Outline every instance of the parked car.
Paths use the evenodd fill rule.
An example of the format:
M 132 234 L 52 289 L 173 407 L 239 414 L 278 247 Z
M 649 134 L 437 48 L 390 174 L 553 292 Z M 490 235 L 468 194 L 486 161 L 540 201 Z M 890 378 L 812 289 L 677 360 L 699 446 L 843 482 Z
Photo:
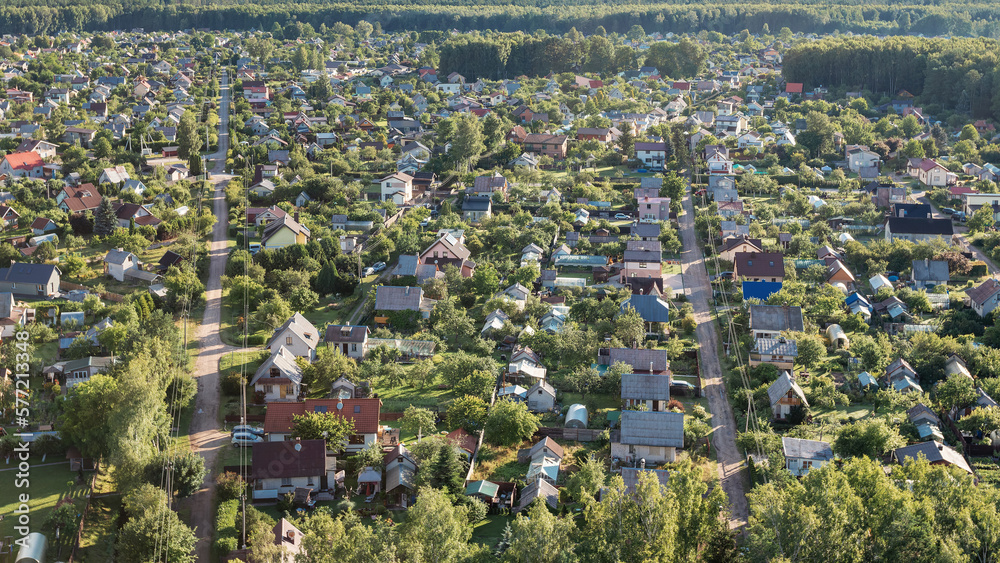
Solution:
M 369 266 L 369 267 L 364 268 L 362 272 L 365 277 L 369 276 L 375 273 L 373 267 Z
M 372 267 L 373 271 L 377 273 L 385 270 L 387 266 L 385 262 L 379 262 L 375 263 Z
M 231 443 L 236 447 L 241 447 L 264 441 L 264 437 L 250 432 L 240 432 L 232 435 Z
M 954 215 L 956 212 L 956 210 L 952 208 L 947 207 L 943 207 L 939 210 L 943 213 L 947 215 Z
M 260 436 L 264 436 L 264 430 L 261 428 L 248 425 L 236 425 L 231 431 L 231 435 L 234 435 L 242 433 L 249 433 L 254 434 Z
M 614 215 L 614 219 L 623 220 L 631 219 L 631 218 L 628 214 L 622 213 L 617 213 Z
M 729 280 L 733 279 L 734 272 L 730 271 L 725 271 L 727 272 L 722 272 L 718 274 L 713 275 L 710 277 L 710 281 L 714 281 L 724 279 Z
M 967 215 L 963 212 L 957 212 L 957 211 L 952 215 L 952 219 L 957 221 L 966 222 L 967 220 Z

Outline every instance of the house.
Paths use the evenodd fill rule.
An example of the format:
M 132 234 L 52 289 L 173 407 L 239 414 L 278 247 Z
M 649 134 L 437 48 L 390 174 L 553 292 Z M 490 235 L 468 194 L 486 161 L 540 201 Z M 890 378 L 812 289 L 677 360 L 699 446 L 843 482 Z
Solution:
M 754 239 L 744 235 L 735 237 L 731 237 L 724 240 L 718 251 L 719 258 L 726 261 L 734 262 L 737 253 L 756 253 L 763 254 L 763 247 L 761 239 Z
M 295 360 L 295 355 L 283 346 L 279 346 L 258 368 L 250 382 L 255 392 L 263 394 L 264 400 L 269 402 L 278 401 L 297 401 L 301 393 L 303 374 L 302 369 Z
M 98 181 L 99 184 L 109 183 L 117 186 L 121 185 L 126 181 L 130 179 L 130 175 L 123 165 L 103 169 Z
M 362 359 L 366 351 L 370 330 L 367 326 L 333 325 L 327 325 L 325 335 L 324 341 L 328 347 L 338 350 L 344 355 L 359 361 Z
M 647 336 L 654 336 L 663 333 L 663 326 L 670 321 L 669 307 L 669 303 L 656 294 L 632 294 L 622 304 L 620 308 L 620 312 L 625 312 L 630 306 L 640 315 L 645 325 Z
M 321 439 L 311 440 L 266 441 L 253 444 L 250 479 L 253 483 L 253 495 L 254 499 L 276 498 L 300 488 L 316 490 L 324 489 L 324 483 L 328 484 L 328 460 L 325 441 Z M 331 469 L 336 472 L 335 459 L 331 457 L 332 465 Z
M 172 266 L 179 266 L 182 261 L 183 263 L 183 257 L 179 254 L 168 250 L 161 258 L 157 265 L 156 270 L 157 273 L 164 274 Z
M 950 281 L 948 262 L 943 260 L 935 260 L 926 259 L 912 261 L 912 278 L 915 289 L 930 289 L 940 285 L 945 285 Z
M 304 358 L 310 361 L 314 360 L 316 356 L 316 349 L 318 345 L 318 331 L 314 325 L 297 311 L 288 321 L 276 329 L 266 345 L 273 354 L 283 347 L 295 357 Z
M 671 376 L 666 375 L 629 373 L 622 375 L 621 384 L 621 397 L 624 408 L 632 408 L 642 405 L 648 412 L 666 412 L 666 406 L 670 399 Z
M 924 158 L 919 161 L 914 169 L 908 164 L 908 171 L 913 176 L 912 171 L 916 172 L 916 178 L 924 185 L 930 187 L 943 187 L 956 182 L 957 176 L 935 160 Z
M 769 297 L 782 289 L 782 282 L 759 282 L 743 281 L 741 287 L 744 301 L 751 299 L 755 299 L 765 303 Z
M 301 402 L 275 402 L 268 405 L 265 416 L 264 427 L 268 440 L 273 442 L 287 440 L 294 426 L 293 416 L 300 416 L 306 413 L 331 413 L 354 421 L 354 432 L 347 440 L 346 449 L 347 453 L 357 453 L 370 444 L 376 442 L 380 433 L 379 418 L 382 402 L 377 398 L 355 399 L 341 399 L 307 399 Z
M 666 143 L 658 142 L 636 142 L 634 148 L 637 160 L 650 169 L 655 170 L 662 170 L 668 156 L 668 151 Z
M 117 220 L 118 226 L 124 228 L 129 228 L 133 223 L 138 226 L 155 226 L 160 224 L 161 220 L 153 215 L 147 208 L 141 205 L 133 203 L 122 203 L 120 202 L 113 205 Z
M 292 218 L 286 215 L 285 216 L 266 225 L 261 240 L 261 246 L 265 249 L 278 249 L 293 245 L 300 245 L 308 243 L 310 236 L 310 230 Z
M 796 477 L 805 477 L 813 467 L 818 469 L 834 459 L 833 453 L 829 443 L 821 441 L 786 437 L 782 437 L 782 451 L 785 458 L 785 468 Z
M 471 223 L 478 223 L 492 214 L 492 198 L 483 196 L 467 196 L 462 205 L 463 219 Z
M 103 259 L 104 267 L 104 274 L 111 277 L 120 282 L 125 282 L 126 273 L 130 270 L 135 270 L 139 268 L 139 262 L 137 256 L 120 248 L 109 251 Z
M 543 379 L 538 381 L 535 385 L 528 389 L 527 396 L 527 403 L 528 409 L 534 412 L 547 412 L 553 410 L 556 405 L 556 390 L 546 381 Z
M 29 151 L 29 152 L 14 153 L 5 155 L 0 162 L 0 177 L 5 176 L 9 178 L 42 178 L 44 162 L 38 153 Z
M 27 152 L 36 152 L 42 159 L 53 158 L 57 155 L 57 145 L 43 140 L 28 139 L 21 142 L 12 154 L 17 154 Z
M 526 135 L 523 142 L 525 151 L 549 156 L 555 159 L 560 160 L 566 157 L 568 138 L 566 135 L 559 135 L 544 133 L 531 133 Z
M 669 360 L 665 350 L 661 350 L 638 348 L 601 348 L 598 352 L 598 365 L 609 365 L 621 362 L 631 366 L 634 373 L 669 374 Z
M 940 240 L 949 244 L 954 234 L 953 222 L 950 218 L 936 219 L 930 219 L 915 217 L 888 217 L 886 221 L 884 227 L 884 237 L 886 241 L 901 240 L 906 240 L 914 242 L 921 242 L 933 240 Z
M 860 172 L 863 168 L 878 167 L 881 163 L 880 156 L 866 147 L 857 145 L 848 145 L 845 150 L 845 153 L 849 170 L 856 173 Z
M 826 267 L 826 281 L 830 284 L 841 288 L 846 293 L 849 288 L 857 281 L 853 274 L 841 260 L 836 258 L 832 258 L 832 262 Z
M 684 445 L 684 413 L 625 410 L 621 412 L 619 423 L 620 428 L 611 436 L 611 455 L 628 463 L 637 463 L 643 460 L 648 464 L 657 465 L 675 461 L 676 449 L 682 449 Z
M 18 221 L 20 214 L 12 207 L 5 205 L 0 205 L 0 227 L 5 229 L 11 227 L 16 228 L 18 225 Z
M 34 220 L 30 226 L 33 235 L 38 236 L 57 230 L 58 226 L 52 220 L 45 217 L 39 217 Z
M 423 318 L 428 318 L 435 301 L 425 297 L 421 287 L 408 287 L 386 286 L 377 286 L 375 312 L 406 311 L 415 311 L 420 312 Z
M 33 264 L 13 262 L 9 268 L 0 268 L 0 292 L 8 292 L 16 296 L 50 299 L 58 295 L 61 273 L 57 266 L 46 264 Z
M 909 459 L 915 460 L 924 457 L 932 465 L 944 465 L 958 467 L 974 477 L 974 473 L 963 455 L 947 445 L 935 440 L 919 443 L 896 449 L 892 453 L 892 457 L 898 464 L 903 464 Z
M 967 296 L 971 306 L 980 317 L 986 317 L 996 308 L 1000 297 L 1000 281 L 994 278 L 990 278 L 978 286 L 967 291 Z
M 785 274 L 783 253 L 777 252 L 734 252 L 734 271 L 735 278 L 741 278 L 751 281 L 759 281 L 782 282 Z
M 733 173 L 733 163 L 729 157 L 729 149 L 724 145 L 709 145 L 705 147 L 705 161 L 709 175 L 727 175 L 731 176 Z
M 390 497 L 390 502 L 405 507 L 407 506 L 416 490 L 415 480 L 417 469 L 417 464 L 413 457 L 403 444 L 398 444 L 384 456 L 383 463 L 385 470 L 385 479 L 386 483 L 384 491 L 386 495 Z
M 101 357 L 89 356 L 82 359 L 58 362 L 44 369 L 43 373 L 52 377 L 59 377 L 62 384 L 67 389 L 90 380 L 93 375 L 105 372 L 115 363 L 115 357 Z
M 520 492 L 520 497 L 518 506 L 514 510 L 514 512 L 519 512 L 526 509 L 532 505 L 536 499 L 542 499 L 548 506 L 554 510 L 558 508 L 559 496 L 559 490 L 551 483 L 547 480 L 543 479 L 535 479 L 528 483 Z
M 671 199 L 667 197 L 644 197 L 637 200 L 637 211 L 640 221 L 645 222 L 657 222 L 669 220 Z
M 788 339 L 784 337 L 776 338 L 762 338 L 755 340 L 754 347 L 750 350 L 749 365 L 752 367 L 765 363 L 773 365 L 780 370 L 791 370 L 797 355 L 797 346 L 796 341 Z
M 419 263 L 436 265 L 442 269 L 449 264 L 456 266 L 461 272 L 463 277 L 472 277 L 476 264 L 470 259 L 471 253 L 463 243 L 450 234 L 444 233 L 418 256 Z
M 496 194 L 500 194 L 503 200 L 506 201 L 509 187 L 507 179 L 497 171 L 490 175 L 480 175 L 475 178 L 471 191 L 474 195 L 481 196 L 492 197 Z
M 396 172 L 377 181 L 380 185 L 381 201 L 393 200 L 397 205 L 403 205 L 409 202 L 413 197 L 413 176 L 400 172 Z
M 783 371 L 779 377 L 768 387 L 767 392 L 771 407 L 773 420 L 785 420 L 791 413 L 794 408 L 801 406 L 809 406 L 803 391 L 794 380 L 790 371 Z
M 278 220 L 286 216 L 287 212 L 276 206 L 272 206 L 268 208 L 254 207 L 250 207 L 246 209 L 246 222 L 248 226 L 252 225 L 257 227 L 265 225 Z

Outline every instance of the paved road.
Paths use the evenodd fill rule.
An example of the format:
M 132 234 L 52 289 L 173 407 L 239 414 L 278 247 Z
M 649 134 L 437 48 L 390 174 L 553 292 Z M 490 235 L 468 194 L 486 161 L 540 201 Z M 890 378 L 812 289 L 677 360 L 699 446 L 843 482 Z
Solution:
M 699 363 L 703 384 L 703 391 L 708 400 L 713 426 L 712 441 L 717 457 L 721 483 L 729 499 L 730 507 L 729 524 L 731 529 L 739 529 L 745 526 L 748 520 L 748 507 L 746 498 L 747 480 L 743 466 L 743 458 L 736 445 L 736 424 L 727 398 L 719 359 L 718 332 L 710 314 L 708 299 L 712 290 L 709 280 L 703 253 L 698 246 L 694 226 L 694 213 L 690 189 L 683 201 L 684 214 L 679 218 L 679 222 L 683 246 L 682 259 L 684 278 L 697 323 L 696 334 L 699 344 Z
M 198 561 L 210 561 L 211 541 L 215 516 L 213 499 L 217 472 L 216 461 L 221 448 L 230 447 L 229 436 L 220 429 L 218 414 L 220 403 L 219 361 L 223 355 L 240 349 L 222 343 L 220 336 L 221 306 L 221 278 L 224 273 L 228 252 L 227 246 L 228 211 L 223 190 L 230 177 L 224 174 L 229 142 L 228 130 L 230 98 L 227 75 L 224 71 L 220 83 L 221 87 L 219 151 L 209 157 L 214 163 L 212 170 L 215 189 L 212 195 L 213 211 L 217 218 L 209 251 L 210 267 L 206 290 L 207 301 L 204 316 L 197 334 L 200 350 L 194 374 L 199 386 L 195 401 L 195 413 L 190 426 L 189 439 L 193 451 L 204 457 L 208 473 L 202 487 L 188 502 L 191 509 L 191 522 L 198 538 L 196 553 Z

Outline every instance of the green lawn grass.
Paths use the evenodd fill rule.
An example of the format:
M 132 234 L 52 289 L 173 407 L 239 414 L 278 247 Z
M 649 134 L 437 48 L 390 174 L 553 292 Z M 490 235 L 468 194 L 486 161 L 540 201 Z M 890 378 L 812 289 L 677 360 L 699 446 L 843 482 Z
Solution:
M 494 514 L 486 516 L 487 518 L 473 525 L 473 541 L 493 548 L 498 544 L 508 523 L 512 520 L 513 516 L 509 515 Z
M 0 463 L 0 511 L 5 517 L 0 523 L 0 537 L 11 536 L 19 537 L 14 529 L 18 519 L 14 514 L 19 505 L 19 495 L 26 494 L 31 495 L 28 503 L 31 531 L 41 531 L 49 514 L 58 502 L 66 498 L 71 498 L 80 513 L 86 503 L 87 486 L 76 484 L 77 474 L 70 471 L 68 462 L 64 462 L 63 456 L 50 456 L 48 462 L 62 462 L 57 465 L 41 466 L 41 460 L 33 458 L 30 462 L 32 467 L 28 480 L 28 487 L 18 489 L 15 485 L 17 461 L 12 457 L 9 463 Z M 54 561 L 55 550 L 50 549 Z M 86 478 L 90 479 L 90 474 L 86 474 Z
M 117 528 L 116 524 L 121 502 L 121 496 L 109 496 L 93 499 L 86 520 L 76 560 L 85 563 L 96 563 L 108 561 L 113 559 Z
M 382 412 L 402 412 L 410 405 L 432 409 L 457 397 L 450 389 L 442 389 L 436 386 L 429 385 L 422 389 L 406 385 L 391 389 L 379 388 L 374 389 L 383 401 Z

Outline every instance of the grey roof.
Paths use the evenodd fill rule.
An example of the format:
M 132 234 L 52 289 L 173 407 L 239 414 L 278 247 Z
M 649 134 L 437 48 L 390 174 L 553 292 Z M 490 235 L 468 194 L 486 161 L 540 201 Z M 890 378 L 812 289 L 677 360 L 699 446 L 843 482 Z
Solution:
M 376 299 L 375 310 L 396 311 L 411 310 L 415 311 L 419 309 L 423 292 L 422 288 L 417 287 L 379 286 L 376 291 Z
M 669 311 L 669 303 L 657 295 L 645 294 L 647 295 L 632 295 L 621 304 L 621 311 L 625 311 L 628 306 L 632 306 L 645 322 L 669 322 L 670 318 Z
M 968 473 L 974 474 L 962 454 L 948 446 L 936 441 L 929 441 L 908 446 L 894 450 L 893 455 L 897 462 L 902 463 L 909 458 L 916 459 L 923 455 L 931 464 L 943 462 L 960 467 Z
M 556 509 L 558 506 L 559 490 L 545 479 L 536 479 L 521 489 L 519 505 L 515 511 L 520 511 L 527 508 L 538 498 L 543 498 L 552 509 Z
M 620 439 L 621 444 L 660 447 L 669 447 L 682 448 L 684 444 L 684 413 L 664 412 L 634 411 L 626 410 L 621 412 L 620 423 L 621 428 Z
M 491 201 L 489 197 L 470 196 L 465 199 L 462 206 L 462 211 L 488 211 L 491 206 Z
M 253 378 L 250 383 L 252 385 L 256 384 L 259 380 L 270 377 L 270 371 L 272 367 L 277 369 L 280 373 L 280 377 L 286 377 L 294 382 L 298 383 L 302 382 L 303 372 L 295 360 L 295 356 L 283 346 L 282 346 L 262 363 L 255 373 Z
M 629 348 L 611 348 L 609 352 L 609 361 L 608 365 L 612 365 L 617 362 L 622 362 L 631 365 L 634 371 L 666 371 L 669 367 L 669 361 L 666 350 L 660 350 Z
M 792 356 L 797 356 L 797 346 L 796 341 L 783 338 L 761 338 L 756 340 L 752 353 L 771 355 Z
M 662 259 L 661 253 L 656 251 L 642 250 L 624 250 L 624 262 L 650 262 L 659 263 Z
M 134 261 L 135 255 L 130 252 L 116 249 L 111 249 L 104 258 L 104 262 L 111 264 L 123 265 L 130 255 Z
M 310 344 L 313 349 L 318 343 L 318 331 L 315 326 L 302 315 L 296 311 L 282 326 L 275 330 L 266 345 L 270 347 L 275 341 L 280 336 L 284 334 L 286 330 L 290 330 L 298 336 L 303 341 Z
M 632 227 L 630 233 L 632 235 L 645 238 L 648 237 L 658 237 L 661 231 L 659 223 L 641 223 Z
M 368 327 L 363 325 L 359 326 L 343 325 L 328 325 L 326 328 L 324 341 L 328 343 L 333 342 L 350 342 L 359 343 L 364 342 L 369 331 Z
M 813 440 L 786 437 L 782 437 L 782 445 L 783 453 L 786 458 L 793 458 L 811 460 L 829 461 L 833 459 L 833 453 L 830 444 L 826 442 Z
M 4 268 L 0 269 L 0 281 L 16 283 L 39 284 L 46 284 L 51 278 L 53 271 L 58 271 L 57 266 L 46 264 L 38 264 L 18 263 L 14 262 L 9 268 Z
M 666 375 L 646 374 L 637 374 L 631 373 L 622 375 L 621 384 L 621 398 L 625 400 L 662 400 L 666 401 L 670 399 L 670 389 L 671 377 Z
M 400 486 L 412 491 L 416 490 L 415 481 L 416 472 L 411 465 L 404 463 L 400 463 L 386 470 L 386 491 L 392 491 Z
M 662 252 L 662 246 L 659 240 L 646 241 L 642 240 L 628 240 L 626 243 L 626 251 L 639 251 Z
M 554 397 L 556 395 L 556 391 L 554 387 L 545 380 L 540 380 L 533 386 L 528 390 L 528 394 L 531 395 L 537 390 L 543 390 Z
M 927 406 L 921 403 L 907 410 L 907 418 L 912 422 L 919 417 L 925 418 L 937 422 L 935 423 L 940 423 L 939 417 Z
M 789 371 L 786 370 L 769 386 L 767 391 L 771 406 L 773 406 L 791 390 L 795 393 L 805 406 L 809 405 L 802 390 L 792 378 Z
M 914 260 L 912 263 L 912 279 L 916 281 L 924 281 L 947 282 L 949 279 L 948 261 L 924 259 L 926 260 Z
M 752 305 L 750 309 L 750 330 L 761 330 L 771 332 L 794 331 L 804 331 L 804 326 L 800 307 L 792 306 Z
M 398 262 L 392 273 L 396 276 L 415 276 L 419 260 L 417 255 L 402 255 L 398 257 Z

